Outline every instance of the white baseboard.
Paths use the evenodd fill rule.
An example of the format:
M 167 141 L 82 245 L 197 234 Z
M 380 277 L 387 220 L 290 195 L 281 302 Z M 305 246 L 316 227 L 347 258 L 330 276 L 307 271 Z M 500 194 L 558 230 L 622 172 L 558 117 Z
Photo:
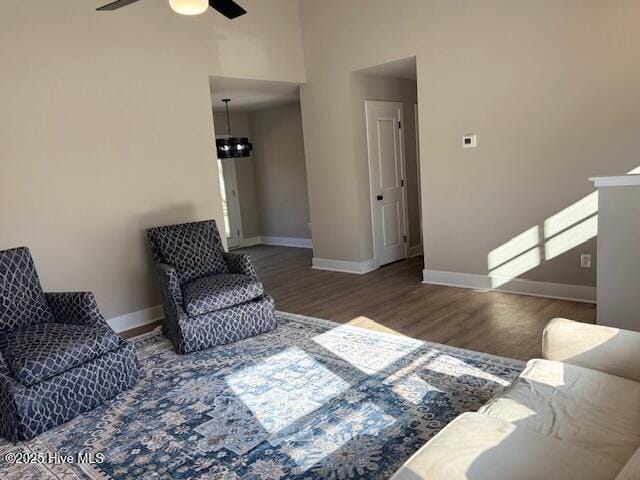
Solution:
M 162 304 L 153 307 L 112 318 L 107 320 L 107 323 L 117 332 L 121 332 L 146 325 L 160 320 L 164 318 L 164 312 Z
M 312 269 L 324 270 L 355 274 L 364 274 L 372 271 L 378 268 L 374 258 L 363 262 L 344 261 L 318 258 L 312 258 Z
M 241 242 L 241 246 L 244 247 L 248 247 L 258 245 L 261 243 L 261 236 L 257 236 L 255 237 L 244 238 Z
M 421 245 L 414 245 L 416 246 L 411 246 L 408 251 L 408 255 L 410 259 L 411 258 L 424 255 L 423 254 L 423 246 Z
M 423 274 L 423 283 L 484 290 L 491 290 L 509 293 L 589 303 L 596 303 L 596 287 L 532 281 L 516 278 L 512 279 L 475 274 L 441 271 L 424 269 Z
M 265 245 L 282 246 L 302 248 L 312 248 L 312 239 L 299 238 L 291 237 L 282 237 L 264 236 L 260 237 L 260 243 Z

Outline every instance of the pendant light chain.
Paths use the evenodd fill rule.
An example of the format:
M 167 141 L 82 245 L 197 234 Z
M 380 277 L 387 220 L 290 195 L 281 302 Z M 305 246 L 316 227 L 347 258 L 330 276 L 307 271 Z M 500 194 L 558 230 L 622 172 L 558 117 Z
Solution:
M 228 137 L 230 138 L 232 137 L 231 132 L 230 125 L 229 106 L 230 99 L 223 99 L 224 104 L 225 102 L 226 107 L 226 111 L 228 130 Z

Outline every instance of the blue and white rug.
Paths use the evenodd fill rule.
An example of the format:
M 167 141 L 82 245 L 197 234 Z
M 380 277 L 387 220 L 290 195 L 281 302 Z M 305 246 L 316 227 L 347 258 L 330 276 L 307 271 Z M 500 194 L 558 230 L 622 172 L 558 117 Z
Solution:
M 136 387 L 103 406 L 33 440 L 15 445 L 0 442 L 0 479 L 254 479 L 258 480 L 303 479 L 386 479 L 423 444 L 460 413 L 475 410 L 507 386 L 525 366 L 522 362 L 280 312 L 276 331 L 223 347 L 182 356 L 176 355 L 158 331 L 133 339 L 146 374 Z M 2 460 L 9 453 L 28 452 L 35 462 L 12 466 Z M 41 459 L 58 460 L 55 464 Z

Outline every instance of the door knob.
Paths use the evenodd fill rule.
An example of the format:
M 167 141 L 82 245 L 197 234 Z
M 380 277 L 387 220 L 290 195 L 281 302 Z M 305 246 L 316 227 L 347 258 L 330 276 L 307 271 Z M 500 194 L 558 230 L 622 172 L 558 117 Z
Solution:
M 378 201 L 382 201 L 384 197 L 382 196 L 384 195 L 379 195 L 381 194 L 377 195 L 377 197 L 376 197 Z

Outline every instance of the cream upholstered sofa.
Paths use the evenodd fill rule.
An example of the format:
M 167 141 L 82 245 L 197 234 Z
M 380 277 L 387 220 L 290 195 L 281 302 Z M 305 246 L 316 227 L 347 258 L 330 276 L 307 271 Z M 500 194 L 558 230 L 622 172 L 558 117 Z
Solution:
M 482 407 L 477 413 L 465 413 L 454 420 L 424 446 L 393 476 L 393 480 L 543 480 L 566 479 L 593 480 L 608 479 L 623 480 L 640 479 L 640 333 L 558 319 L 554 319 L 546 326 L 543 337 L 543 358 L 529 361 L 520 376 L 501 394 Z

